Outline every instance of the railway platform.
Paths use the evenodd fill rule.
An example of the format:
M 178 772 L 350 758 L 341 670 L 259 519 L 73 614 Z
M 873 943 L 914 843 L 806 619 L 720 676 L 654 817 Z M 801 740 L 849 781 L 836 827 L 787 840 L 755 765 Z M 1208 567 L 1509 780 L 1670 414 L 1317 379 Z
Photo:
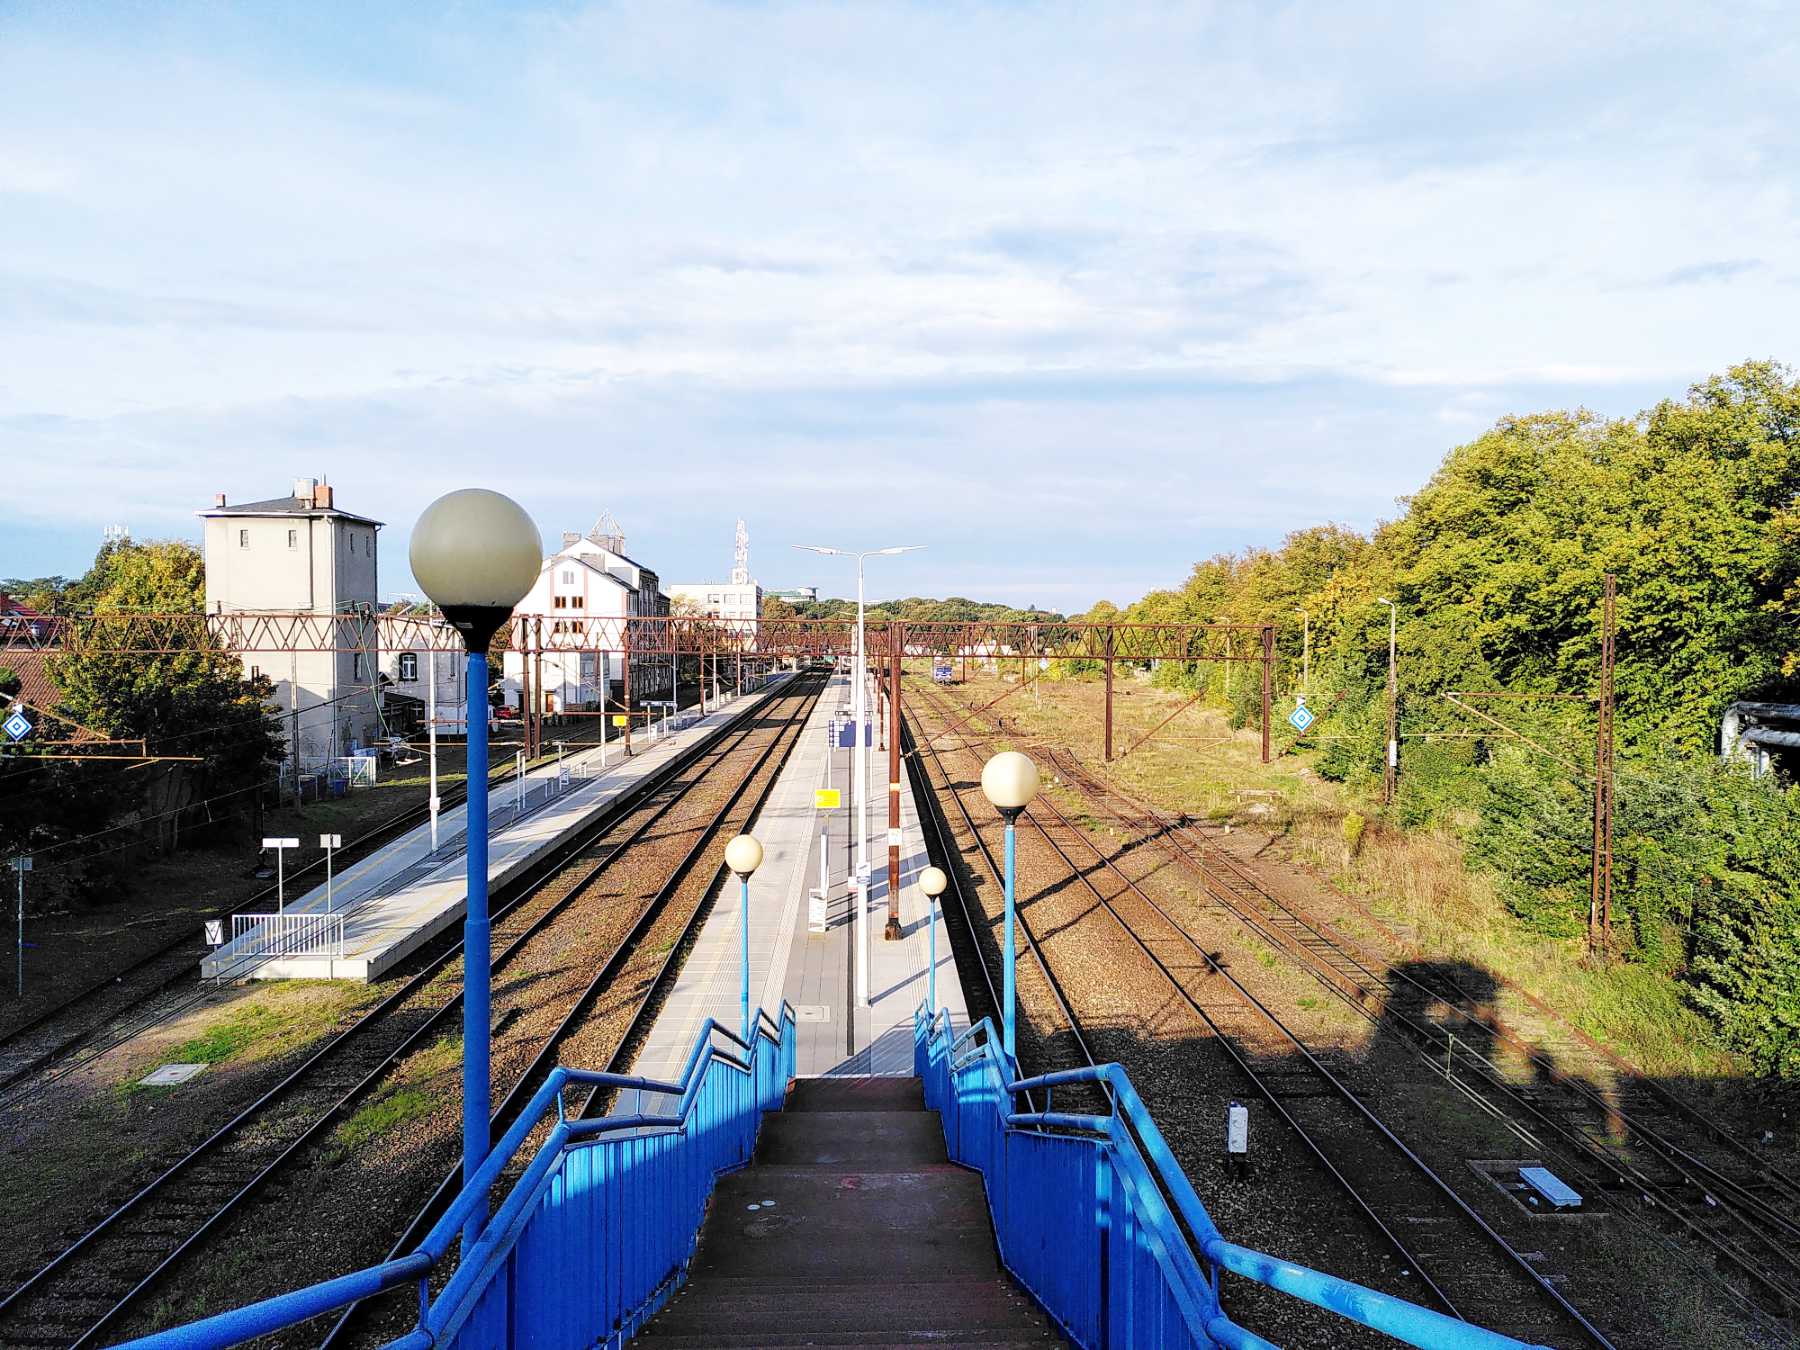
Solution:
M 202 959 L 201 977 L 216 980 L 314 978 L 374 981 L 462 917 L 466 898 L 464 871 L 466 807 L 460 806 L 439 815 L 438 848 L 432 849 L 430 824 L 424 824 L 336 875 L 329 889 L 323 884 L 293 898 L 284 908 L 285 921 L 253 925 Z M 741 693 L 701 717 L 685 716 L 681 724 L 649 740 L 636 736 L 637 752 L 627 757 L 616 743 L 608 748 L 606 768 L 598 744 L 527 772 L 521 789 L 510 782 L 492 789 L 489 826 L 489 885 L 495 889 L 534 863 L 687 748 L 734 723 L 787 676 L 776 676 L 760 690 Z
M 882 934 L 888 903 L 886 869 L 886 754 L 873 746 L 868 753 L 871 880 L 868 894 L 869 1006 L 856 1006 L 854 973 L 854 918 L 850 888 L 855 823 L 849 789 L 853 751 L 830 743 L 833 717 L 850 701 L 848 677 L 839 674 L 828 686 L 752 831 L 764 847 L 764 861 L 749 883 L 751 1007 L 794 1006 L 797 1020 L 797 1071 L 800 1076 L 911 1075 L 914 1071 L 914 1013 L 927 999 L 932 948 L 929 905 L 916 883 L 929 858 L 908 775 L 901 775 L 900 939 L 886 940 Z M 726 874 L 710 899 L 711 911 L 635 1062 L 633 1073 L 662 1080 L 678 1075 L 699 1029 L 710 1018 L 728 1028 L 740 1021 L 740 885 Z M 938 920 L 936 998 L 958 1033 L 968 1026 L 968 1015 L 947 934 Z M 830 886 L 823 931 L 812 931 L 811 892 L 820 887 L 822 853 Z M 813 794 L 829 784 L 841 791 L 842 808 L 819 810 Z

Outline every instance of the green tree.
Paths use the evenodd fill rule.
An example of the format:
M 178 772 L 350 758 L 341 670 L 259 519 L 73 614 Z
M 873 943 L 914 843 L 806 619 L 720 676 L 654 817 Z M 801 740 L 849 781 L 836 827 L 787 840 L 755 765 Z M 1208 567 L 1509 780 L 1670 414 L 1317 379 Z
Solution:
M 157 764 L 145 779 L 144 809 L 149 837 L 160 850 L 175 847 L 182 810 L 197 800 L 229 797 L 242 804 L 242 790 L 260 782 L 280 757 L 282 741 L 267 678 L 246 679 L 239 659 L 189 631 L 177 650 L 159 653 L 108 651 L 108 636 L 127 632 L 127 616 L 144 613 L 200 613 L 204 598 L 204 566 L 198 551 L 183 541 L 130 544 L 103 557 L 95 567 L 103 573 L 90 616 L 82 620 L 85 640 L 74 652 L 51 659 L 50 671 L 70 715 L 89 727 L 117 739 L 143 740 L 149 753 L 198 757 L 198 761 Z

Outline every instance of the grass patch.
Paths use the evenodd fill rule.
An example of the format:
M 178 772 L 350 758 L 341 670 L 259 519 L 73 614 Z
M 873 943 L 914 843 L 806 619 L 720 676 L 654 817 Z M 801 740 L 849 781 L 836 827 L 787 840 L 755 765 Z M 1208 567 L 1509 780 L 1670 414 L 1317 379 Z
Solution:
M 1711 1028 L 1686 1002 L 1681 987 L 1668 976 L 1638 965 L 1589 966 L 1579 943 L 1548 940 L 1525 929 L 1507 909 L 1486 878 L 1466 868 L 1463 844 L 1449 830 L 1405 831 L 1382 821 L 1379 806 L 1351 787 L 1324 780 L 1310 767 L 1316 751 L 1280 751 L 1271 764 L 1261 764 L 1259 732 L 1231 730 L 1222 711 L 1197 705 L 1181 713 L 1151 741 L 1135 744 L 1185 698 L 1120 672 L 1115 699 L 1115 752 L 1134 747 L 1102 772 L 1130 795 L 1188 817 L 1269 830 L 1288 839 L 1296 858 L 1320 868 L 1340 890 L 1359 897 L 1430 957 L 1466 960 L 1527 988 L 1577 1026 L 1655 1075 L 1698 1078 L 1737 1077 L 1746 1070 L 1719 1046 Z M 1098 682 L 1045 681 L 1040 702 L 1022 693 L 995 706 L 1013 741 L 1068 746 L 1094 771 L 1102 771 L 1102 689 Z M 1016 671 L 1008 679 L 982 674 L 950 693 L 966 709 L 990 701 L 1016 683 Z M 1340 919 L 1341 930 L 1362 937 L 1367 925 Z M 991 726 L 991 713 L 974 719 L 978 729 Z
M 426 1048 L 411 1055 L 389 1081 L 378 1088 L 375 1095 L 335 1128 L 323 1150 L 322 1159 L 327 1166 L 335 1166 L 397 1127 L 432 1114 L 444 1099 L 437 1084 L 457 1073 L 462 1059 L 460 1037 L 444 1034 Z

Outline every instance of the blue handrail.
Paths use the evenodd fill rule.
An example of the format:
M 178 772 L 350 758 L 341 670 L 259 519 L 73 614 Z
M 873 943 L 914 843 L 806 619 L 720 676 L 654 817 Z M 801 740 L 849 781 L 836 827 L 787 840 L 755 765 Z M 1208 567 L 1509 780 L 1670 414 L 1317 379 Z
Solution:
M 612 1263 L 580 1310 L 594 1323 L 578 1338 L 581 1345 L 616 1342 L 649 1317 L 681 1280 L 715 1175 L 748 1163 L 762 1113 L 780 1107 L 794 1070 L 796 1047 L 794 1010 L 784 1000 L 779 1021 L 759 1008 L 750 1042 L 709 1018 L 700 1030 L 677 1082 L 557 1067 L 489 1153 L 473 1181 L 442 1214 L 414 1251 L 376 1266 L 129 1342 L 137 1350 L 217 1350 L 275 1332 L 402 1285 L 418 1283 L 421 1316 L 415 1329 L 390 1344 L 397 1350 L 428 1350 L 458 1341 L 470 1323 L 543 1316 L 568 1321 L 570 1299 L 527 1305 L 506 1298 L 515 1281 L 497 1279 L 537 1223 L 550 1241 L 557 1223 L 591 1224 L 611 1197 L 610 1216 L 623 1227 L 628 1222 L 657 1227 L 655 1234 L 627 1234 L 600 1256 Z M 435 1300 L 429 1296 L 429 1273 L 455 1246 L 463 1226 L 554 1106 L 556 1124 Z M 567 1120 L 563 1093 L 571 1086 L 628 1089 L 676 1099 L 673 1112 Z M 617 1200 L 626 1191 L 643 1202 L 654 1193 L 659 1201 L 637 1209 Z M 532 1327 L 515 1327 L 519 1343 L 533 1343 Z
M 929 1104 L 942 1115 L 950 1157 L 982 1172 L 1004 1261 L 1076 1342 L 1084 1347 L 1148 1345 L 1274 1350 L 1268 1342 L 1230 1321 L 1219 1307 L 1220 1271 L 1231 1272 L 1428 1350 L 1528 1350 L 1523 1343 L 1385 1294 L 1228 1242 L 1218 1230 L 1121 1066 L 1108 1064 L 1019 1079 L 989 1020 L 955 1036 L 947 1015 L 921 1009 L 915 1020 L 915 1064 Z M 1111 1105 L 1111 1115 L 1085 1115 L 1051 1110 L 1055 1087 L 1077 1084 L 1096 1085 Z M 1034 1109 L 1015 1111 L 1012 1103 L 1021 1094 Z

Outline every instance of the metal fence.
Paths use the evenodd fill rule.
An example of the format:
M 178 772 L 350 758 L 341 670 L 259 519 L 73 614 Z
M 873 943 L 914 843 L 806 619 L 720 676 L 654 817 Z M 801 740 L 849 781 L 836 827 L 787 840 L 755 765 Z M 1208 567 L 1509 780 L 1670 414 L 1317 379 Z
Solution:
M 340 913 L 285 912 L 285 913 L 233 914 L 230 954 L 233 958 L 246 961 L 290 957 L 313 957 L 342 959 L 344 955 L 344 915 Z
M 380 1265 L 128 1343 L 140 1350 L 217 1350 L 290 1327 L 391 1288 L 417 1284 L 421 1317 L 414 1329 L 389 1344 L 391 1350 L 532 1346 L 552 1350 L 621 1345 L 663 1306 L 685 1275 L 717 1174 L 749 1163 L 763 1113 L 780 1108 L 796 1064 L 794 1009 L 784 1003 L 778 1024 L 760 1009 L 750 1042 L 710 1020 L 701 1028 L 679 1082 L 556 1068 L 415 1251 Z M 454 1249 L 466 1221 L 484 1211 L 488 1193 L 546 1119 L 549 1134 L 433 1300 L 431 1270 Z M 674 1112 L 570 1119 L 564 1110 L 563 1091 L 588 1087 L 633 1089 L 675 1099 Z
M 941 1114 L 950 1158 L 982 1173 L 1002 1259 L 1077 1344 L 1086 1347 L 1231 1347 L 1235 1350 L 1276 1350 L 1270 1343 L 1230 1321 L 1221 1310 L 1219 1291 L 1223 1270 L 1250 1279 L 1427 1350 L 1526 1350 L 1523 1343 L 1378 1292 L 1227 1242 L 1212 1221 L 1121 1067 L 1113 1064 L 1014 1081 L 987 1019 L 956 1038 L 945 1013 L 931 1018 L 922 1009 L 915 1020 L 915 1065 L 929 1105 Z M 1055 1087 L 1078 1083 L 1098 1085 L 1113 1107 L 1106 1117 L 1053 1112 Z M 1021 1093 L 1038 1110 L 1013 1111 L 1013 1102 Z

